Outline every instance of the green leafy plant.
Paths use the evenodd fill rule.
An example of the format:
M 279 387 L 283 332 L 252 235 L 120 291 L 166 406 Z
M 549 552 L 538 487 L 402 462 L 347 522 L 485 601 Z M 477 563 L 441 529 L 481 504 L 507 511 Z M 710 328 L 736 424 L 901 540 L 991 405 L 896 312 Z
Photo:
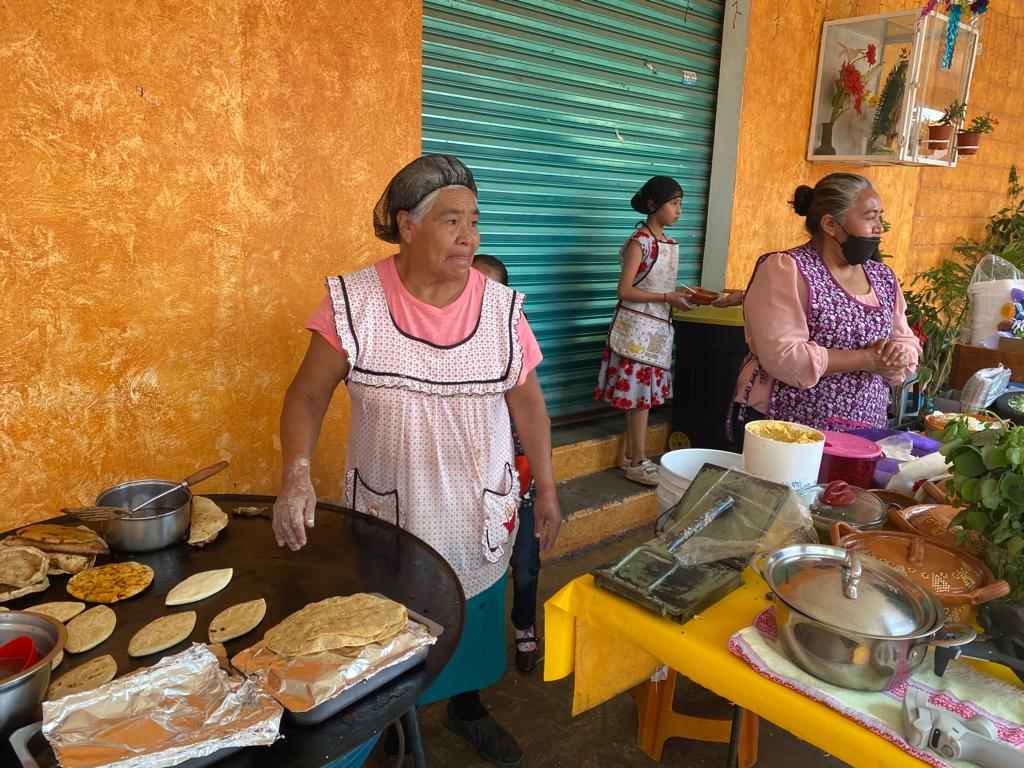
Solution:
M 952 501 L 963 505 L 964 509 L 952 520 L 954 525 L 962 526 L 961 540 L 975 531 L 987 542 L 986 556 L 996 576 L 1007 581 L 1011 588 L 1010 597 L 1014 600 L 1024 600 L 1024 425 L 969 432 L 966 420 L 956 420 L 943 431 L 943 442 L 940 451 L 952 467 Z
M 999 121 L 988 112 L 983 113 L 985 114 L 975 116 L 964 131 L 985 134 L 993 132 Z
M 962 103 L 957 99 L 952 102 L 947 106 L 942 115 L 934 124 L 942 126 L 952 126 L 960 124 L 965 118 L 967 107 L 966 103 Z
M 1011 166 L 1009 177 L 1010 204 L 990 217 L 985 239 L 980 241 L 960 239 L 954 249 L 959 258 L 943 260 L 937 267 L 917 274 L 911 284 L 912 289 L 906 292 L 908 322 L 924 346 L 918 369 L 918 375 L 926 401 L 926 413 L 930 412 L 933 399 L 947 388 L 955 346 L 967 318 L 968 307 L 967 290 L 976 265 L 987 254 L 999 254 L 1024 272 L 1024 185 L 1020 184 L 1016 166 Z

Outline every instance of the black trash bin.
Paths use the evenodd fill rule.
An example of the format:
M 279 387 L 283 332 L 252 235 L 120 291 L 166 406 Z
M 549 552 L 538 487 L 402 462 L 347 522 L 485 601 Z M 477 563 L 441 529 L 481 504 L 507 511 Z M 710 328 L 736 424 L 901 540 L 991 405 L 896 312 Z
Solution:
M 688 312 L 673 312 L 675 334 L 674 397 L 672 411 L 672 434 L 669 447 L 686 447 L 686 442 L 677 432 L 687 436 L 690 447 L 726 450 L 732 449 L 724 433 L 726 417 L 733 397 L 738 374 L 747 353 L 744 331 L 742 307 L 719 308 L 713 307 L 700 307 Z

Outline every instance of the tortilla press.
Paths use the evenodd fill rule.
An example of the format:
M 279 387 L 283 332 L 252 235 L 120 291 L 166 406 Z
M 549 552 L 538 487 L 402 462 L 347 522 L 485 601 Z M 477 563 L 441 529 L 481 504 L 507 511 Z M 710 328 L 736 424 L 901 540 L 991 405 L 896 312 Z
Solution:
M 1001 599 L 979 607 L 977 622 L 986 633 L 974 641 L 961 646 L 945 648 L 936 648 L 934 662 L 936 675 L 942 676 L 951 661 L 962 656 L 1003 664 L 1013 670 L 1017 677 L 1024 681 L 1024 604 Z
M 995 726 L 988 718 L 979 715 L 965 720 L 946 710 L 930 705 L 928 693 L 918 688 L 907 687 L 903 709 L 904 734 L 910 746 L 916 749 L 933 751 L 944 759 L 969 761 L 985 768 L 1022 768 L 1024 764 L 1024 754 L 997 739 Z
M 693 564 L 683 564 L 676 556 L 687 542 L 696 535 L 726 541 L 743 541 L 750 537 L 749 529 L 736 527 L 733 522 L 742 516 L 760 515 L 756 526 L 762 531 L 769 527 L 781 509 L 789 493 L 789 488 L 737 470 L 704 464 L 678 503 L 659 518 L 655 537 L 592 572 L 598 586 L 624 597 L 662 616 L 684 622 L 741 585 L 741 573 L 756 549 L 760 536 L 750 541 L 749 553 L 712 562 Z

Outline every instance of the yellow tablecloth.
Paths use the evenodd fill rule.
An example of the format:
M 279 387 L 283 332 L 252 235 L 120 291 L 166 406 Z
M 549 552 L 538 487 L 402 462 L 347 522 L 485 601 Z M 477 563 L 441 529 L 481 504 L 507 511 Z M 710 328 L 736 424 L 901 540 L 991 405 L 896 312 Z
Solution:
M 710 690 L 856 767 L 883 768 L 923 765 L 891 743 L 823 705 L 763 677 L 727 649 L 729 637 L 737 631 L 750 625 L 756 615 L 768 605 L 765 583 L 748 568 L 741 587 L 684 625 L 665 620 L 630 602 L 596 586 L 591 575 L 576 578 L 545 603 L 545 680 L 556 680 L 575 672 L 574 714 L 594 706 L 646 679 L 658 664 L 664 664 Z M 1006 668 L 985 664 L 983 668 L 1006 680 L 1016 680 Z

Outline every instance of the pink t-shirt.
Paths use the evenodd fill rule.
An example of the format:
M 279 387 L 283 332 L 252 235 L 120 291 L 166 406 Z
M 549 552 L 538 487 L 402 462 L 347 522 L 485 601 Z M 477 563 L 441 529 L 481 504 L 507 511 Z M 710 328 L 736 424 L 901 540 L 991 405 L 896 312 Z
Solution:
M 435 307 L 416 298 L 402 284 L 392 256 L 375 264 L 389 310 L 396 324 L 404 333 L 437 345 L 445 346 L 456 343 L 468 337 L 476 327 L 479 319 L 486 277 L 476 269 L 471 269 L 466 287 L 455 301 L 444 307 Z M 328 295 L 305 323 L 306 328 L 319 334 L 338 351 L 347 357 L 347 353 L 342 347 L 335 325 L 333 305 Z M 524 313 L 516 325 L 519 342 L 523 349 L 523 367 L 517 384 L 523 384 L 528 374 L 542 361 L 542 354 Z
M 794 387 L 809 388 L 817 384 L 828 366 L 828 350 L 809 339 L 806 316 L 808 296 L 807 285 L 793 258 L 780 252 L 768 257 L 757 270 L 744 299 L 745 334 L 749 350 L 758 357 L 769 378 L 765 381 L 755 381 L 749 395 L 748 406 L 765 414 L 769 406 L 771 387 L 776 378 Z M 915 369 L 921 347 L 910 329 L 906 317 L 907 304 L 901 290 L 897 290 L 890 340 L 906 346 L 911 352 L 911 372 Z M 735 400 L 740 403 L 757 365 L 751 360 L 743 368 L 738 377 Z M 867 306 L 880 306 L 873 288 L 868 293 L 854 297 Z M 901 382 L 901 378 L 886 383 L 893 384 Z

